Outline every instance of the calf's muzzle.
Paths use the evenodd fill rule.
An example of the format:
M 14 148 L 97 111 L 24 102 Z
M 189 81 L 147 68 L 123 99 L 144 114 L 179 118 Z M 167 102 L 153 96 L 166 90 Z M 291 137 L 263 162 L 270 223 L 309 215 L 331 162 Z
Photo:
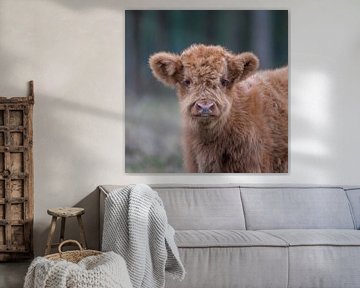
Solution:
M 199 101 L 194 104 L 196 112 L 197 112 L 198 116 L 205 116 L 210 115 L 214 112 L 215 104 L 214 102 L 209 102 Z

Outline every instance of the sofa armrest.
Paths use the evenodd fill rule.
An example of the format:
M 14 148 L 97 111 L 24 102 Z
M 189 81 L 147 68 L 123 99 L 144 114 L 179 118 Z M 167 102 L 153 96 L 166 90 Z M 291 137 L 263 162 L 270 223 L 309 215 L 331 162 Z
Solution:
M 103 222 L 104 222 L 104 210 L 105 200 L 108 195 L 108 193 L 104 190 L 102 186 L 99 186 L 99 194 L 100 192 L 99 199 L 99 238 L 99 250 L 101 250 L 102 244 Z

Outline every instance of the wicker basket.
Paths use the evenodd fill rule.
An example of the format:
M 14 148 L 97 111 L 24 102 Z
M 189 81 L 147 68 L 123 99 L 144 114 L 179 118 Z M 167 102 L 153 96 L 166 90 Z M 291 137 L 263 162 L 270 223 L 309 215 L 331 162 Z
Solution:
M 74 240 L 66 240 L 61 243 L 58 248 L 59 253 L 55 253 L 46 256 L 44 257 L 50 260 L 65 260 L 70 262 L 77 263 L 86 257 L 90 256 L 94 256 L 102 254 L 100 251 L 83 249 L 81 245 L 78 241 Z M 69 243 L 76 244 L 79 248 L 79 250 L 69 251 L 62 252 L 62 246 Z

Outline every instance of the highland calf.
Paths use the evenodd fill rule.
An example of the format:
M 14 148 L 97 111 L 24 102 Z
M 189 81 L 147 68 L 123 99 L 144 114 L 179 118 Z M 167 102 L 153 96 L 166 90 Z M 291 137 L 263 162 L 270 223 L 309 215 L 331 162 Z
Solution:
M 187 172 L 218 173 L 284 173 L 288 171 L 288 68 L 256 72 L 259 65 L 259 60 L 254 54 L 247 52 L 236 55 L 219 46 L 192 45 L 180 55 L 163 52 L 157 53 L 150 57 L 149 63 L 155 77 L 166 85 L 176 87 L 178 93 L 183 123 L 183 149 L 185 165 Z

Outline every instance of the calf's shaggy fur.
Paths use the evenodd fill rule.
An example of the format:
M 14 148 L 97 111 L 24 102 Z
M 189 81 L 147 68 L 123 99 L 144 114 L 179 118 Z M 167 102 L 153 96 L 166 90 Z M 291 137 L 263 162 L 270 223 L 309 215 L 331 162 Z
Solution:
M 150 57 L 149 63 L 155 77 L 166 85 L 176 87 L 182 113 L 183 131 L 183 154 L 185 166 L 188 172 L 199 172 L 208 173 L 212 172 L 257 173 L 284 173 L 288 171 L 288 71 L 287 67 L 278 69 L 256 72 L 260 62 L 255 55 L 249 52 L 234 54 L 219 46 L 192 45 L 180 55 L 163 52 L 156 53 Z

